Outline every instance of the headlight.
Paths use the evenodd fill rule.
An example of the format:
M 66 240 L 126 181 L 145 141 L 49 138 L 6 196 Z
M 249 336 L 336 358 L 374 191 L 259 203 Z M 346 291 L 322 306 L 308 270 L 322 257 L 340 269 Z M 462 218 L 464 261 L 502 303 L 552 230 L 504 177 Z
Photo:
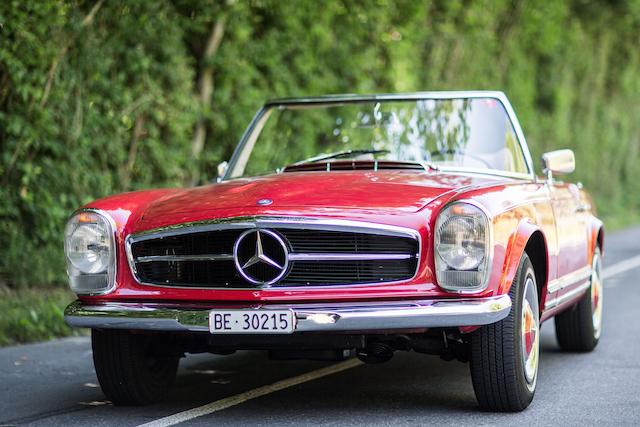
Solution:
M 486 287 L 490 249 L 490 229 L 489 220 L 482 210 L 472 204 L 461 202 L 456 202 L 445 208 L 440 214 L 436 222 L 435 247 L 435 254 L 436 274 L 439 285 L 445 289 L 455 291 L 476 291 Z
M 68 221 L 65 230 L 65 252 L 67 260 L 67 271 L 69 276 L 71 289 L 78 294 L 92 294 L 105 293 L 114 287 L 115 279 L 115 232 L 112 220 L 105 214 L 89 210 L 79 212 Z

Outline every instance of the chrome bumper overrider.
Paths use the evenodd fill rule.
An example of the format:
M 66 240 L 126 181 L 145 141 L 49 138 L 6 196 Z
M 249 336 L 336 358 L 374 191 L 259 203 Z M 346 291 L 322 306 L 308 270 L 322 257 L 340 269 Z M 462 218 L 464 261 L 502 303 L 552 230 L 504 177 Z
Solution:
M 95 304 L 85 304 L 79 301 L 72 302 L 65 310 L 65 321 L 72 326 L 94 328 L 130 329 L 165 331 L 209 331 L 209 309 L 253 308 L 265 310 L 274 310 L 291 309 L 296 315 L 296 332 L 315 332 L 403 330 L 425 328 L 485 325 L 499 321 L 508 315 L 511 307 L 511 300 L 507 294 L 498 297 L 409 301 L 348 303 L 253 305 L 241 307 L 206 306 L 189 304 L 177 304 L 114 302 Z

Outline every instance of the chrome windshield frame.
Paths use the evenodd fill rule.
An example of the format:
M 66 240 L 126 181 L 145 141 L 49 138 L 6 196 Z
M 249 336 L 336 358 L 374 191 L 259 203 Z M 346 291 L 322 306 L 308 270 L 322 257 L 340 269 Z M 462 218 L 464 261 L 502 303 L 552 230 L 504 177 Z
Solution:
M 440 100 L 485 98 L 494 99 L 501 103 L 507 114 L 515 132 L 518 143 L 523 153 L 528 173 L 516 173 L 491 169 L 486 170 L 486 174 L 525 179 L 535 181 L 536 177 L 530 152 L 520 124 L 513 108 L 505 94 L 500 91 L 439 91 L 437 92 L 424 92 L 389 94 L 365 95 L 348 94 L 344 95 L 329 95 L 317 97 L 289 98 L 276 99 L 267 101 L 264 105 L 256 114 L 243 134 L 229 162 L 229 166 L 221 181 L 237 178 L 236 171 L 242 160 L 247 158 L 250 154 L 256 139 L 259 135 L 271 111 L 279 106 L 288 107 L 298 105 L 302 106 L 343 104 L 381 101 Z M 483 173 L 483 170 L 458 167 L 441 167 L 444 171 Z

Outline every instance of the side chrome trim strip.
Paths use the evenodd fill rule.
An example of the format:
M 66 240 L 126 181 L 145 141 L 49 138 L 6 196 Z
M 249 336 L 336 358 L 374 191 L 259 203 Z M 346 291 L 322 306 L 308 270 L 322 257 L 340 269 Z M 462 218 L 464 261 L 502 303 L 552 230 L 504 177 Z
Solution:
M 589 280 L 581 284 L 577 287 L 558 297 L 550 299 L 545 302 L 545 309 L 549 309 L 554 308 L 570 300 L 575 297 L 584 292 L 588 289 L 591 284 Z
M 287 310 L 293 311 L 297 320 L 295 332 L 321 332 L 403 330 L 442 327 L 475 326 L 493 323 L 501 320 L 509 314 L 512 303 L 509 295 L 502 295 L 498 297 L 399 301 L 332 303 L 288 304 L 267 305 L 247 303 L 245 307 L 233 307 L 237 309 Z M 125 303 L 84 304 L 76 300 L 65 309 L 65 320 L 69 325 L 78 327 L 167 331 L 209 332 L 209 310 L 223 307 L 195 305 L 191 304 Z
M 561 290 L 576 283 L 590 278 L 591 274 L 591 266 L 586 266 L 554 280 L 549 281 L 547 288 L 547 293 L 553 293 Z

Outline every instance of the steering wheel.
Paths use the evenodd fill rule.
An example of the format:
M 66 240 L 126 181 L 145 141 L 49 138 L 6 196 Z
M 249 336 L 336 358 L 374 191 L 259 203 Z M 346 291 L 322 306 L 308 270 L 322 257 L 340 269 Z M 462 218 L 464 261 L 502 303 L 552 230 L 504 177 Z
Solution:
M 471 154 L 460 150 L 449 148 L 450 149 L 432 151 L 429 153 L 431 157 L 438 156 L 443 157 L 446 155 L 453 155 L 460 154 L 464 156 L 475 160 L 481 163 L 490 169 L 495 169 L 489 162 L 482 158 L 476 155 Z

